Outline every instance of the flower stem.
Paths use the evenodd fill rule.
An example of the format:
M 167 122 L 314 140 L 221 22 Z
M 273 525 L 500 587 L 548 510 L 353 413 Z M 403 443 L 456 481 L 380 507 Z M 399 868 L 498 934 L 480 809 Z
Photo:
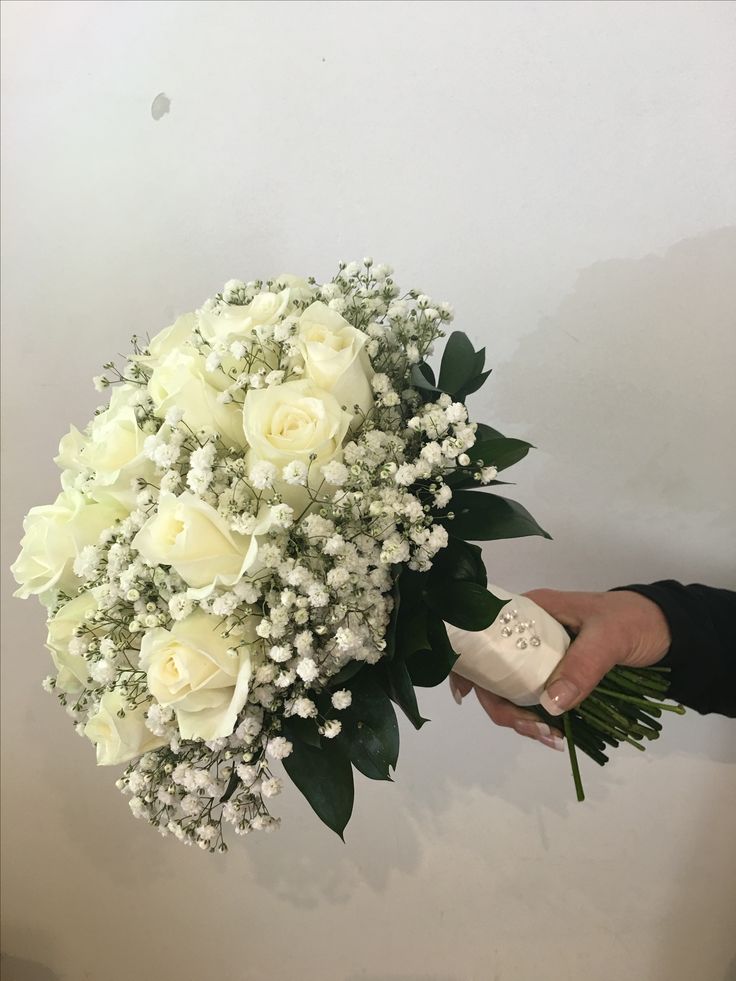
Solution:
M 577 757 L 575 745 L 569 713 L 565 713 L 563 717 L 563 724 L 568 748 L 568 752 L 578 801 L 583 802 L 585 798 Z
M 661 710 L 673 712 L 681 715 L 685 714 L 685 708 L 681 705 L 670 705 L 660 702 L 655 702 L 646 698 L 627 695 L 606 688 L 602 686 L 598 686 L 595 691 L 599 694 L 609 696 L 613 698 L 646 708 L 650 708 L 655 707 Z
M 666 698 L 669 685 L 667 680 L 668 668 L 626 668 L 619 666 L 610 671 L 599 685 L 580 705 L 559 717 L 552 717 L 539 704 L 533 708 L 547 724 L 556 729 L 563 729 L 567 743 L 574 784 L 578 801 L 585 800 L 577 753 L 577 749 L 601 766 L 610 760 L 606 752 L 625 742 L 643 751 L 642 741 L 659 738 L 662 725 L 658 720 L 664 710 L 684 715 L 685 709 L 680 705 L 666 704 L 659 700 Z

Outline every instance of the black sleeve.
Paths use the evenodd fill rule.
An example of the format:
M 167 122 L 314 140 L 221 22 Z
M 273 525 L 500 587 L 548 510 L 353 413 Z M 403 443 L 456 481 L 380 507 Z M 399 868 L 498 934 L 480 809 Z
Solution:
M 685 585 L 669 580 L 646 585 L 628 585 L 617 589 L 637 592 L 653 601 L 659 606 L 668 622 L 672 639 L 670 649 L 660 665 L 670 667 L 670 697 L 702 713 L 717 713 L 736 718 L 736 592 L 697 584 Z

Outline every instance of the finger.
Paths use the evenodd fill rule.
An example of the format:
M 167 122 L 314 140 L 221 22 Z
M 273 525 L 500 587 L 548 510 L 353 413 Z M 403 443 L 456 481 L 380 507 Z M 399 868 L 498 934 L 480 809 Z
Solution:
M 588 592 L 562 591 L 547 589 L 537 589 L 522 594 L 529 598 L 562 624 L 578 631 L 587 618 L 594 612 L 597 594 Z
M 499 726 L 512 728 L 520 735 L 538 742 L 548 747 L 559 751 L 565 748 L 561 733 L 557 730 L 552 728 L 533 713 L 522 709 L 510 702 L 494 694 L 476 686 L 476 694 L 481 705 L 492 720 Z
M 538 721 L 538 717 L 532 713 L 520 708 L 509 701 L 476 685 L 475 690 L 478 700 L 486 713 L 496 725 L 504 727 L 514 728 L 521 723 L 533 723 Z
M 540 704 L 550 715 L 557 716 L 577 705 L 587 697 L 610 669 L 618 662 L 622 649 L 610 627 L 601 630 L 593 624 L 582 629 L 548 680 L 540 699 Z
M 473 687 L 472 683 L 463 678 L 459 675 L 452 672 L 449 677 L 449 686 L 453 697 L 457 704 L 461 704 L 464 696 L 468 694 Z

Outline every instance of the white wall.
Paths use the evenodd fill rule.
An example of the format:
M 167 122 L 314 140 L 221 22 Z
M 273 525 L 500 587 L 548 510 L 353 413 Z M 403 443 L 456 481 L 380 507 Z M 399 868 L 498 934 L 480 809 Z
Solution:
M 734 393 L 736 278 L 735 6 L 730 3 L 5 3 L 3 44 L 4 194 L 4 545 L 11 562 L 26 508 L 54 497 L 57 477 L 51 458 L 68 421 L 83 424 L 99 400 L 88 381 L 133 332 L 155 331 L 235 277 L 291 271 L 329 277 L 338 259 L 371 255 L 395 265 L 402 281 L 455 303 L 459 327 L 486 344 L 496 372 L 475 407 L 479 417 L 539 445 L 535 457 L 517 469 L 518 496 L 556 537 L 553 543 L 528 540 L 488 548 L 491 578 L 517 589 L 540 585 L 598 588 L 665 577 L 734 586 Z M 113 981 L 211 977 L 226 981 L 534 981 L 538 978 L 726 981 L 735 977 L 736 731 L 733 721 L 692 716 L 670 722 L 662 742 L 643 756 L 625 751 L 604 771 L 586 766 L 587 804 L 575 804 L 565 758 L 491 726 L 473 701 L 458 710 L 444 687 L 421 699 L 433 723 L 417 735 L 406 727 L 395 785 L 361 783 L 345 847 L 316 821 L 295 790 L 283 799 L 281 834 L 238 840 L 224 860 L 185 849 L 130 818 L 124 800 L 39 683 L 48 670 L 41 608 L 6 599 L 4 606 L 4 943 L 8 981 Z M 155 121 L 150 106 L 159 91 L 171 98 L 171 111 Z

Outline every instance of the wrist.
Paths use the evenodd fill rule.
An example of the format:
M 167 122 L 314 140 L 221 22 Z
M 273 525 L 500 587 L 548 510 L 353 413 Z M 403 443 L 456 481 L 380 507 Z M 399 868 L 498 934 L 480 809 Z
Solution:
M 626 603 L 626 612 L 632 631 L 632 650 L 636 664 L 643 666 L 653 665 L 662 660 L 668 652 L 672 642 L 669 624 L 663 612 L 656 602 L 636 591 L 623 588 L 615 591 Z

